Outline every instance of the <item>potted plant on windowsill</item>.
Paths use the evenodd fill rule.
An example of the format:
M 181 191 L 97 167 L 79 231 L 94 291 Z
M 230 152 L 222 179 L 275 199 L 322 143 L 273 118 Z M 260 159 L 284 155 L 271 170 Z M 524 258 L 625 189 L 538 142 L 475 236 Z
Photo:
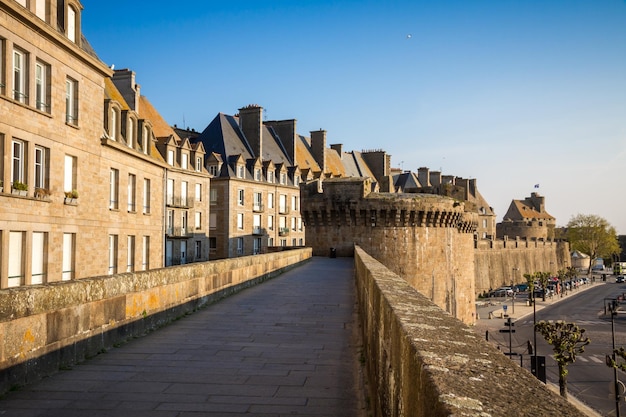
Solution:
M 35 198 L 42 200 L 49 200 L 49 198 L 51 194 L 49 190 L 44 188 L 36 187 L 34 193 Z
M 18 181 L 14 181 L 12 185 L 12 194 L 23 196 L 26 196 L 27 194 L 28 189 L 28 185 L 24 183 Z
M 78 193 L 75 189 L 71 191 L 67 191 L 64 193 L 65 195 L 64 203 L 70 205 L 77 205 Z

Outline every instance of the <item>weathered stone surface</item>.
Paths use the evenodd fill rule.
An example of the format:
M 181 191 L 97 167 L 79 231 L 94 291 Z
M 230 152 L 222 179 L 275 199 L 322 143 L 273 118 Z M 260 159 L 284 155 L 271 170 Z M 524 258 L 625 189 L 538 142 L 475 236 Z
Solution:
M 148 332 L 201 306 L 276 275 L 311 257 L 311 248 L 305 248 L 267 254 L 179 266 L 143 272 L 114 275 L 28 287 L 0 290 L 0 333 L 4 341 L 0 357 L 0 392 L 32 380 L 93 355 L 127 339 Z
M 555 416 L 584 416 L 581 412 L 559 396 L 553 393 L 527 371 L 519 367 L 488 343 L 477 336 L 473 330 L 438 307 L 411 287 L 405 280 L 391 271 L 360 248 L 355 247 L 355 262 L 357 293 L 360 308 L 365 357 L 372 409 L 375 416 L 395 416 L 425 417 L 458 416 L 494 417 L 507 416 L 532 417 Z M 513 402 L 510 393 L 515 393 Z

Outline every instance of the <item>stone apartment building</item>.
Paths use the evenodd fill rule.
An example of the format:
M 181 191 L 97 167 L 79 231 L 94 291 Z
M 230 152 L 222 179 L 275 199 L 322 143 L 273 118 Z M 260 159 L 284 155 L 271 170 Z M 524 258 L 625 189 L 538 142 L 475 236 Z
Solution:
M 148 181 L 153 202 L 162 199 L 163 168 L 134 141 L 111 139 L 111 128 L 119 129 L 113 137 L 127 129 L 138 134 L 141 121 L 135 114 L 119 107 L 106 94 L 106 82 L 113 72 L 99 60 L 81 32 L 81 3 L 70 0 L 11 1 L 0 2 L 0 151 L 0 177 L 2 184 L 0 219 L 0 288 L 73 279 L 162 266 L 162 206 L 152 205 L 149 214 L 125 204 L 144 194 L 144 184 Z M 104 115 L 114 107 L 119 111 L 114 125 L 108 125 Z M 145 134 L 151 138 L 150 125 L 145 124 Z

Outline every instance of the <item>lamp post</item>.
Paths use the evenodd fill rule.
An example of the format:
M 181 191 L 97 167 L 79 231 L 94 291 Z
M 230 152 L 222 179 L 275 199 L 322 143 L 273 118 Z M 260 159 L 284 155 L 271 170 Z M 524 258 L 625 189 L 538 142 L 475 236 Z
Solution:
M 611 315 L 612 341 L 612 346 L 613 350 L 612 355 L 613 364 L 616 364 L 615 343 L 614 318 L 617 313 L 617 303 L 614 299 L 609 308 Z M 616 417 L 620 417 L 620 404 L 619 383 L 617 370 L 617 366 L 613 366 L 614 374 L 614 383 L 616 411 Z

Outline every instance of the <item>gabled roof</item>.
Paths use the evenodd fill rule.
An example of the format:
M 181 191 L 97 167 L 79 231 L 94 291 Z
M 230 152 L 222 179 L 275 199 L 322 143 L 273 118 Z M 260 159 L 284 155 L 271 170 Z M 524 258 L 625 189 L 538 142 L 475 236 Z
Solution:
M 230 156 L 235 155 L 241 155 L 244 160 L 252 158 L 253 156 L 247 143 L 244 141 L 242 133 L 238 126 L 236 119 L 223 113 L 219 113 L 195 140 L 202 142 L 208 154 L 214 152 L 223 156 L 225 160 L 229 160 Z
M 130 108 L 125 100 L 122 95 L 109 77 L 104 77 L 104 89 L 105 99 L 109 99 L 117 102 L 120 106 L 122 110 L 130 110 Z
M 541 212 L 537 210 L 531 205 L 527 202 L 523 200 L 513 200 L 510 205 L 508 210 L 503 219 L 518 220 L 532 220 L 536 219 L 555 220 L 555 218 L 545 211 Z
M 393 182 L 397 192 L 418 192 L 416 191 L 422 188 L 422 187 L 416 175 L 412 172 L 404 172 L 400 174 L 393 175 Z
M 296 148 L 295 152 L 296 156 L 296 161 L 301 170 L 309 169 L 313 172 L 320 172 L 321 168 L 312 155 L 310 145 L 310 143 L 305 136 L 297 135 L 296 140 Z

